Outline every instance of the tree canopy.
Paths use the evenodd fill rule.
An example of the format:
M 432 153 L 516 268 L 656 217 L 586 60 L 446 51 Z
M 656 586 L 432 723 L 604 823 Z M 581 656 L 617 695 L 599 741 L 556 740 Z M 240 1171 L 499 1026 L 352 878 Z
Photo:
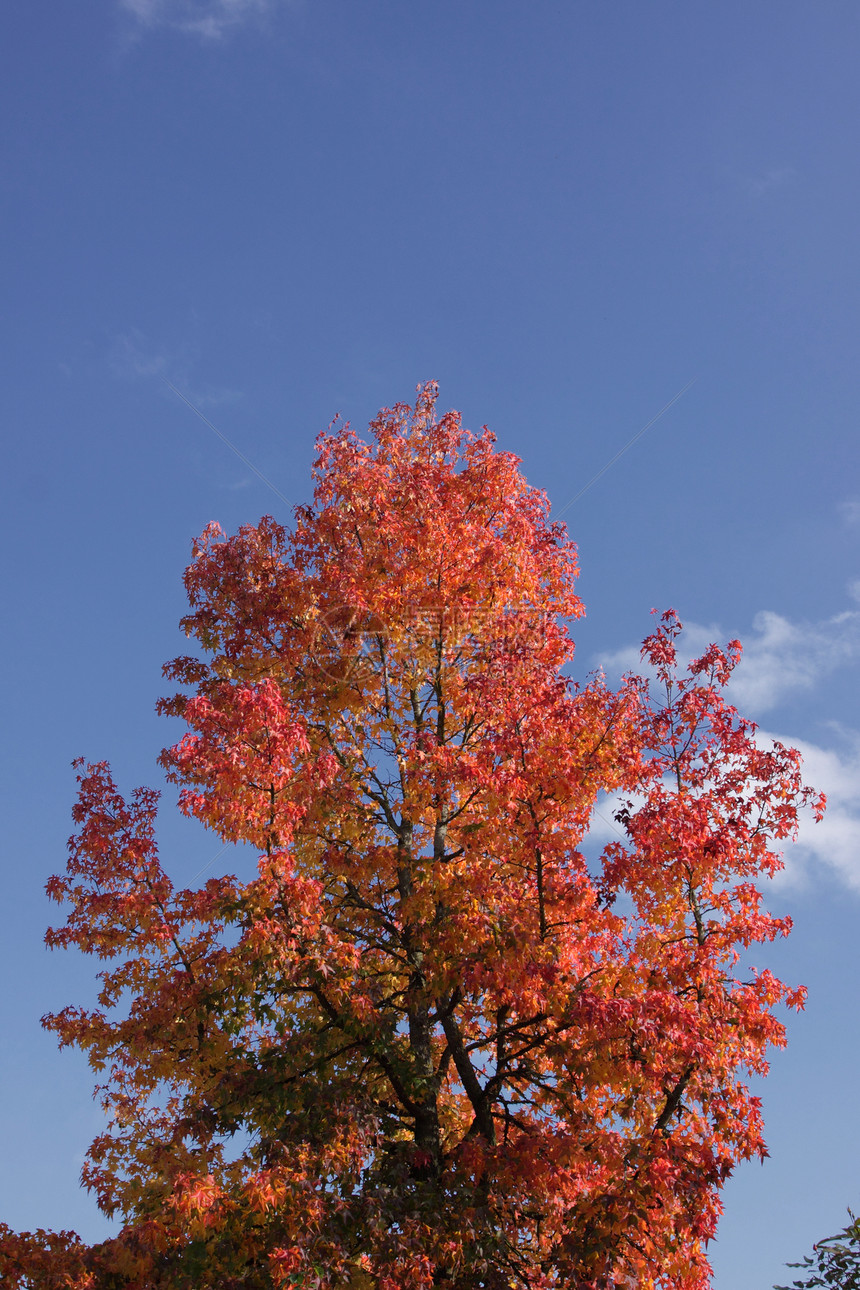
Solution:
M 253 877 L 212 877 L 196 890 L 176 889 L 156 851 L 156 791 L 121 796 L 106 763 L 78 763 L 79 794 L 67 870 L 47 885 L 67 916 L 47 939 L 101 960 L 99 1007 L 70 1007 L 44 1020 L 61 1042 L 87 1052 L 110 1123 L 89 1148 L 82 1180 L 122 1229 L 94 1247 L 69 1234 L 2 1232 L 0 1270 L 9 1286 L 397 1290 L 540 1290 L 631 1286 L 699 1290 L 710 1283 L 705 1248 L 720 1215 L 719 1189 L 737 1162 L 764 1153 L 760 1107 L 743 1077 L 766 1070 L 768 1047 L 785 1041 L 776 1005 L 802 1006 L 803 993 L 743 964 L 747 947 L 788 933 L 790 922 L 764 912 L 758 884 L 780 867 L 778 845 L 795 831 L 799 806 L 823 802 L 801 784 L 798 753 L 778 744 L 765 748 L 721 693 L 741 653 L 737 641 L 678 667 L 676 615 L 664 613 L 642 646 L 647 677 L 572 679 L 576 554 L 564 528 L 487 430 L 473 437 L 455 412 L 437 417 L 433 384 L 410 406 L 382 410 L 366 442 L 338 425 L 319 438 L 313 505 L 298 509 L 290 529 L 268 517 L 228 538 L 213 524 L 198 541 L 185 579 L 191 608 L 183 626 L 199 650 L 164 669 L 179 690 L 159 705 L 188 730 L 161 758 L 182 810 L 227 843 L 249 844 L 260 858 Z M 603 849 L 588 840 L 600 805 L 615 814 L 615 837 Z

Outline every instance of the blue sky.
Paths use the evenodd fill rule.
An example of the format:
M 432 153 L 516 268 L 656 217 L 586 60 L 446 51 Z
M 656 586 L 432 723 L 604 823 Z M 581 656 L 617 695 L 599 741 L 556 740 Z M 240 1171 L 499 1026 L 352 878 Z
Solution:
M 192 537 L 214 518 L 228 530 L 288 507 L 164 385 L 179 387 L 291 503 L 307 500 L 314 435 L 339 411 L 357 426 L 431 377 L 473 428 L 488 423 L 559 510 L 691 379 L 696 382 L 564 515 L 580 548 L 587 619 L 577 629 L 581 669 L 623 667 L 650 626 L 649 609 L 675 606 L 697 640 L 739 635 L 748 648 L 734 697 L 767 731 L 805 749 L 809 779 L 832 797 L 827 823 L 804 832 L 769 903 L 796 919 L 794 936 L 767 956 L 788 980 L 810 985 L 809 1004 L 762 1090 L 772 1159 L 741 1171 L 725 1190 L 726 1216 L 713 1251 L 716 1290 L 765 1289 L 860 1202 L 857 1071 L 860 1054 L 860 705 L 860 488 L 858 450 L 860 11 L 853 2 L 670 3 L 664 0 L 97 0 L 84 6 L 31 1 L 7 6 L 0 21 L 0 191 L 3 271 L 2 356 L 5 738 L 2 751 L 5 924 L 0 1069 L 0 1217 L 17 1226 L 73 1227 L 92 1239 L 106 1229 L 76 1180 L 83 1152 L 99 1125 L 84 1061 L 57 1050 L 37 1024 L 42 1012 L 92 997 L 92 964 L 44 950 L 45 878 L 63 866 L 76 755 L 111 759 L 123 787 L 158 781 L 154 757 L 173 732 L 152 713 L 163 661 L 181 651 L 182 575 Z M 163 834 L 167 868 L 187 882 L 218 848 L 166 811 Z

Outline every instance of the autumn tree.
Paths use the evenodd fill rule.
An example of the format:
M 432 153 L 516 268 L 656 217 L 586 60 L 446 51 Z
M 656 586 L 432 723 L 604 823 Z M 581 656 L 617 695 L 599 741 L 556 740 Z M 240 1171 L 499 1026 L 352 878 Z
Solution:
M 344 426 L 319 438 L 313 505 L 298 509 L 290 530 L 268 517 L 230 537 L 209 526 L 185 575 L 191 610 L 183 624 L 199 651 L 165 668 L 180 691 L 160 703 L 187 731 L 161 758 L 182 810 L 225 842 L 252 846 L 260 859 L 253 879 L 212 878 L 197 890 L 176 890 L 156 853 L 156 792 L 121 797 L 105 763 L 78 766 L 80 790 L 67 870 L 47 887 L 68 915 L 47 940 L 101 959 L 99 1007 L 70 1007 L 44 1020 L 61 1042 L 87 1051 L 110 1122 L 89 1149 L 82 1182 L 123 1226 L 113 1239 L 89 1248 L 72 1234 L 4 1234 L 0 1255 L 4 1284 L 25 1287 L 219 1287 L 393 1290 L 529 1290 L 708 1286 L 705 1247 L 719 1218 L 719 1189 L 737 1162 L 764 1153 L 759 1103 L 743 1082 L 785 1038 L 774 1005 L 800 1006 L 804 994 L 740 963 L 749 946 L 787 933 L 790 923 L 763 912 L 758 885 L 781 866 L 775 847 L 794 831 L 800 804 L 822 805 L 800 782 L 798 754 L 778 744 L 765 749 L 721 694 L 741 651 L 735 641 L 678 670 L 676 617 L 666 613 L 642 647 L 649 679 L 573 681 L 570 626 L 581 613 L 574 546 L 491 433 L 469 434 L 455 412 L 437 417 L 432 384 L 414 405 L 382 410 L 366 443 Z M 616 837 L 601 852 L 587 840 L 599 801 L 614 802 Z

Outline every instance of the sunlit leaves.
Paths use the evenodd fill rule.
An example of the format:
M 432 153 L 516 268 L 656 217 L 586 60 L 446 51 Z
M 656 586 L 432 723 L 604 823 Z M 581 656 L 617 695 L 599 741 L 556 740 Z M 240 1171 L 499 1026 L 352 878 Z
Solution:
M 121 798 L 105 765 L 82 766 L 69 866 L 48 888 L 69 914 L 48 940 L 104 959 L 99 1011 L 66 1010 L 45 1023 L 89 1055 L 111 1123 L 90 1149 L 83 1177 L 104 1210 L 125 1220 L 121 1235 L 92 1251 L 69 1237 L 3 1237 L 0 1268 L 21 1287 L 208 1286 L 493 1290 L 634 1286 L 701 1290 L 709 1283 L 705 1249 L 720 1214 L 719 1189 L 736 1162 L 764 1152 L 760 1108 L 742 1082 L 785 1037 L 774 1007 L 804 998 L 739 956 L 790 929 L 763 910 L 759 882 L 781 864 L 774 846 L 794 829 L 800 804 L 821 805 L 801 784 L 795 752 L 765 748 L 721 696 L 740 648 L 713 646 L 685 671 L 677 666 L 678 621 L 666 614 L 643 648 L 655 681 L 572 683 L 570 623 L 580 615 L 574 549 L 510 454 L 496 452 L 491 434 L 469 435 L 454 412 L 437 418 L 432 385 L 409 407 L 382 411 L 366 444 L 344 426 L 320 437 L 313 505 L 299 510 L 292 531 L 267 518 L 229 538 L 212 525 L 196 544 L 186 580 L 191 610 L 183 625 L 204 656 L 176 659 L 165 672 L 182 689 L 160 705 L 188 729 L 162 759 L 183 810 L 228 842 L 256 848 L 258 875 L 176 892 L 156 855 L 154 793 Z M 587 835 L 599 793 L 620 794 L 619 839 L 590 861 Z

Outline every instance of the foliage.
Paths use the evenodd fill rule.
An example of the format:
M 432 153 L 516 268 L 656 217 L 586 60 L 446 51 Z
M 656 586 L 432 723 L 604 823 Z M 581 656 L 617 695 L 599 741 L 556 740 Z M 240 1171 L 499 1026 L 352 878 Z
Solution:
M 811 1290 L 815 1287 L 836 1287 L 840 1290 L 860 1290 L 860 1220 L 849 1210 L 850 1224 L 835 1236 L 820 1241 L 814 1247 L 815 1257 L 806 1255 L 801 1263 L 791 1263 L 786 1266 L 802 1269 L 809 1274 L 804 1280 L 796 1279 L 790 1287 L 776 1287 L 775 1290 Z
M 739 963 L 739 953 L 790 930 L 762 909 L 757 882 L 781 866 L 773 846 L 793 834 L 799 805 L 823 803 L 800 784 L 798 754 L 778 744 L 766 750 L 721 695 L 741 648 L 712 646 L 682 674 L 676 663 L 677 618 L 667 612 L 642 647 L 653 680 L 572 682 L 575 551 L 512 455 L 495 451 L 492 434 L 470 435 L 455 412 L 436 418 L 434 386 L 424 387 L 414 408 L 383 409 L 366 444 L 344 426 L 320 437 L 314 505 L 298 510 L 292 532 L 269 517 L 229 538 L 212 525 L 198 542 L 186 578 L 191 610 L 183 625 L 203 651 L 165 668 L 183 690 L 160 704 L 189 730 L 162 758 L 183 810 L 228 843 L 250 843 L 260 855 L 255 878 L 213 878 L 198 890 L 176 890 L 156 854 L 156 792 L 121 797 L 105 764 L 78 765 L 80 789 L 68 867 L 47 889 L 70 912 L 47 941 L 103 960 L 98 1008 L 69 1007 L 44 1021 L 62 1043 L 88 1052 L 111 1123 L 90 1147 L 82 1179 L 122 1232 L 92 1249 L 70 1234 L 6 1234 L 0 1248 L 4 1284 L 37 1287 L 365 1287 L 369 1290 L 705 1287 L 721 1186 L 737 1161 L 765 1154 L 759 1103 L 743 1084 L 744 1071 L 765 1072 L 767 1047 L 785 1042 L 774 1005 L 801 1006 L 804 993 Z M 617 837 L 589 864 L 583 849 L 601 794 L 616 794 Z

